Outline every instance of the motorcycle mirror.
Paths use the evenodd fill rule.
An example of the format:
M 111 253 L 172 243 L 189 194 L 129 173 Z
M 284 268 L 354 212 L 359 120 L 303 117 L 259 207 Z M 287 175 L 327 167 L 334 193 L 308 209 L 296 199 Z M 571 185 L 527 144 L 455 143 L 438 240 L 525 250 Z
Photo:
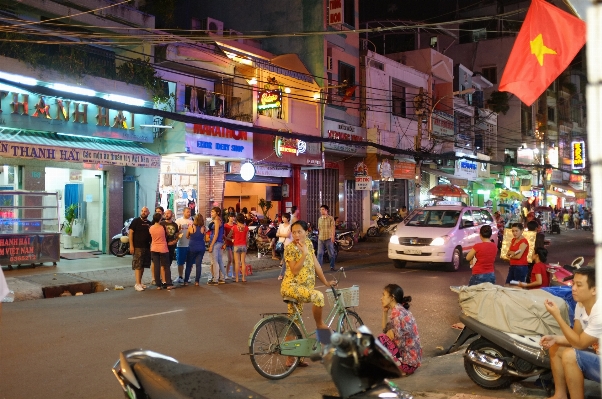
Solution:
M 123 352 L 120 352 L 120 368 L 121 373 L 126 380 L 138 389 L 142 388 L 141 387 L 133 371 L 130 366 L 128 361 L 124 355 Z

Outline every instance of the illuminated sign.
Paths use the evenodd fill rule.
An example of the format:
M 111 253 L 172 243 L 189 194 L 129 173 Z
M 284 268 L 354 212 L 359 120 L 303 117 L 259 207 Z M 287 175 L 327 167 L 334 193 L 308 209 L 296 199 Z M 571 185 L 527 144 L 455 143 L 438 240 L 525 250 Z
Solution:
M 153 142 L 153 131 L 140 129 L 139 125 L 152 124 L 152 115 L 138 115 L 126 111 L 98 106 L 84 101 L 78 101 L 48 96 L 43 96 L 17 89 L 11 90 L 11 86 L 1 86 L 0 91 L 0 113 L 2 117 L 2 126 L 10 128 L 40 131 L 50 131 L 60 133 L 93 137 L 120 139 L 142 142 Z
M 253 133 L 242 130 L 233 130 L 222 127 L 199 124 L 191 124 L 185 123 L 185 140 L 186 152 L 194 154 L 211 155 L 239 158 L 253 159 Z
M 585 166 L 585 144 L 582 140 L 577 142 L 572 142 L 572 169 L 583 169 Z
M 355 188 L 356 190 L 367 191 L 371 190 L 372 182 L 372 178 L 369 176 L 356 176 L 355 179 Z
M 328 24 L 330 25 L 341 24 L 343 21 L 343 0 L 328 0 Z
M 281 158 L 284 153 L 291 153 L 297 155 L 305 153 L 307 149 L 307 143 L 301 140 L 276 136 L 275 139 L 275 152 L 277 157 Z
M 282 92 L 279 90 L 259 90 L 257 94 L 257 109 L 262 110 L 278 108 L 282 108 Z
M 471 160 L 465 159 L 460 159 L 455 162 L 455 169 L 454 176 L 459 177 L 475 180 L 478 175 L 478 167 L 477 162 Z
M 367 153 L 365 147 L 346 144 L 337 141 L 342 140 L 351 141 L 359 143 L 365 143 L 366 132 L 365 128 L 349 125 L 334 121 L 326 120 L 323 123 L 323 137 L 334 140 L 335 141 L 324 142 L 322 147 L 330 152 L 360 155 Z

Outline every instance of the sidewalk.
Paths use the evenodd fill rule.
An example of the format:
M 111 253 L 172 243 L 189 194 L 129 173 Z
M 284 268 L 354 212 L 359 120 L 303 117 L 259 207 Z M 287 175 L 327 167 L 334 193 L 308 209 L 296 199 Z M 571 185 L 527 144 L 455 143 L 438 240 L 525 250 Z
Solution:
M 110 255 L 98 255 L 98 257 L 78 260 L 67 260 L 63 259 L 55 266 L 22 267 L 11 270 L 3 270 L 10 290 L 14 292 L 14 301 L 32 300 L 58 296 L 65 291 L 69 291 L 73 295 L 80 291 L 85 294 L 102 291 L 106 289 L 113 290 L 116 286 L 126 288 L 134 286 L 134 273 L 131 267 L 132 257 L 128 255 L 121 258 Z M 253 272 L 278 267 L 279 261 L 266 257 L 259 258 L 253 253 L 246 256 L 246 263 L 251 265 Z M 206 253 L 203 259 L 203 263 L 201 281 L 205 282 L 210 274 L 210 254 Z M 143 283 L 149 285 L 152 279 L 150 269 L 146 269 L 143 278 Z M 178 271 L 175 261 L 171 268 L 172 279 L 178 278 Z M 195 273 L 194 266 L 190 277 L 192 280 Z M 227 262 L 225 255 L 223 260 Z

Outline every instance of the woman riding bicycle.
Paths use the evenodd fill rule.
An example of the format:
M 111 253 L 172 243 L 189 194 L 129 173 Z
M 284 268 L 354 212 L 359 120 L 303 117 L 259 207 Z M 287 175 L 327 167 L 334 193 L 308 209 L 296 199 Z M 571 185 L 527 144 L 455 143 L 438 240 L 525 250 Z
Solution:
M 316 276 L 327 287 L 336 285 L 336 281 L 327 281 L 319 264 L 314 253 L 314 249 L 311 240 L 307 238 L 308 224 L 304 221 L 297 221 L 291 227 L 293 241 L 285 247 L 284 256 L 286 264 L 286 271 L 281 286 L 281 295 L 284 297 L 290 297 L 295 299 L 300 303 L 313 303 L 312 313 L 318 329 L 329 329 L 322 319 L 322 309 L 324 306 L 324 297 L 323 293 L 314 289 Z M 292 303 L 288 303 L 288 308 L 289 314 L 294 314 L 295 311 Z M 302 312 L 302 306 L 300 306 L 298 311 Z

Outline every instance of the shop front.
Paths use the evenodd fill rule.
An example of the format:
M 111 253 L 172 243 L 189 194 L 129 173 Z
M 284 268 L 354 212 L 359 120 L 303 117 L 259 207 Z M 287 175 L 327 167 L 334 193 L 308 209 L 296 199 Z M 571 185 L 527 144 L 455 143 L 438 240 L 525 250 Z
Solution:
M 280 184 L 273 180 L 267 183 L 266 190 L 266 199 L 268 195 L 268 190 L 272 190 L 272 198 L 277 198 L 281 194 L 279 203 L 275 203 L 281 213 L 290 211 L 290 206 L 297 206 L 300 212 L 300 219 L 310 221 L 317 221 L 317 212 L 319 212 L 319 201 L 326 197 L 330 198 L 337 195 L 333 187 L 328 187 L 328 194 L 318 192 L 317 187 L 309 184 L 324 167 L 324 161 L 321 143 L 309 143 L 299 139 L 287 138 L 280 136 L 261 135 L 257 134 L 254 138 L 254 166 L 260 170 L 262 166 L 267 167 L 266 172 L 272 176 L 258 176 L 258 178 L 273 178 L 282 179 Z M 269 189 L 270 185 L 280 185 L 280 190 L 274 186 Z M 290 169 L 290 175 L 286 177 L 286 169 Z M 335 177 L 338 179 L 338 172 Z M 313 210 L 317 207 L 318 211 Z
M 246 122 L 228 121 L 241 127 L 237 130 L 203 124 L 203 119 L 199 116 L 199 123 L 189 123 L 166 121 L 166 125 L 173 126 L 161 135 L 150 148 L 162 154 L 158 193 L 156 203 L 175 212 L 176 217 L 180 217 L 185 208 L 189 208 L 193 215 L 199 213 L 208 218 L 212 207 L 226 207 L 225 194 L 228 163 L 245 161 L 253 158 L 253 133 L 246 130 L 253 125 Z
M 121 230 L 126 212 L 124 206 L 124 167 L 132 177 L 146 174 L 151 179 L 138 182 L 141 192 L 154 192 L 159 166 L 159 158 L 156 153 L 142 147 L 139 143 L 153 142 L 153 135 L 151 131 L 140 126 L 152 123 L 152 116 L 137 115 L 121 110 L 97 106 L 87 102 L 71 100 L 64 96 L 58 97 L 45 96 L 4 85 L 0 89 L 0 190 L 6 191 L 15 190 L 55 193 L 55 198 L 51 195 L 31 198 L 28 206 L 41 207 L 36 218 L 47 219 L 55 218 L 62 234 L 60 239 L 65 249 L 73 249 L 107 251 L 110 236 Z M 74 223 L 65 223 L 65 214 L 70 208 L 74 217 Z M 4 202 L 16 206 L 18 199 L 4 198 Z M 57 201 L 53 206 L 45 201 Z

